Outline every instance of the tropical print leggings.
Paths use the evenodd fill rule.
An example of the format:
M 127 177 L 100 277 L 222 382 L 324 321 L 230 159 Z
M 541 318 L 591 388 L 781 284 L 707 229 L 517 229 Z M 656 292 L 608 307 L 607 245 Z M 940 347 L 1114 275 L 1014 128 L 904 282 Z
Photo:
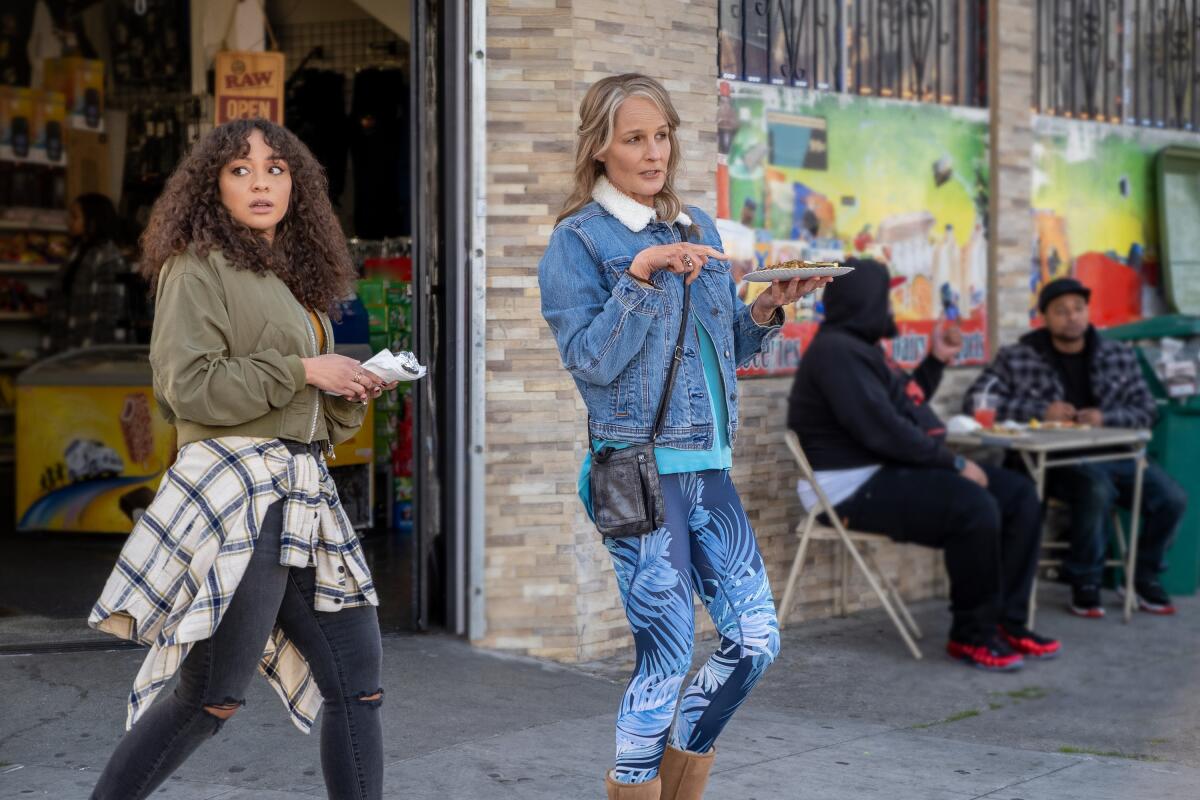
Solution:
M 665 526 L 641 537 L 604 540 L 613 560 L 625 611 L 635 639 L 636 664 L 617 717 L 615 780 L 639 784 L 655 777 L 668 740 L 676 748 L 698 753 L 708 752 L 724 726 L 779 652 L 779 633 L 772 595 L 755 536 L 726 469 L 661 475 L 665 507 Z M 684 691 L 684 681 L 691 667 L 694 631 L 693 590 L 700 596 L 720 635 L 719 646 Z

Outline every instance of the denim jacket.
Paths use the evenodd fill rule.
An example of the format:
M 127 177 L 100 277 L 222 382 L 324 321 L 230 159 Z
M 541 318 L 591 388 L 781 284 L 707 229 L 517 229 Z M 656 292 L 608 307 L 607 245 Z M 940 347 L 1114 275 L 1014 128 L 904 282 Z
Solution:
M 648 247 L 680 241 L 679 226 L 658 221 L 653 210 L 622 194 L 601 177 L 590 204 L 556 226 L 539 266 L 542 313 L 553 333 L 565 368 L 571 373 L 588 409 L 590 438 L 639 444 L 650 442 L 655 416 L 679 329 L 683 295 L 683 278 L 664 270 L 653 273 L 650 288 L 627 273 L 635 254 Z M 728 261 L 709 260 L 691 287 L 691 310 L 717 347 L 729 415 L 728 437 L 733 443 L 738 425 L 737 367 L 755 357 L 783 323 L 779 310 L 769 325 L 759 325 L 737 295 Z M 714 426 L 696 330 L 690 325 L 659 445 L 686 450 L 707 450 L 713 446 Z M 677 221 L 686 228 L 694 223 L 701 235 L 690 240 L 720 249 L 723 244 L 712 220 L 703 211 L 691 206 Z

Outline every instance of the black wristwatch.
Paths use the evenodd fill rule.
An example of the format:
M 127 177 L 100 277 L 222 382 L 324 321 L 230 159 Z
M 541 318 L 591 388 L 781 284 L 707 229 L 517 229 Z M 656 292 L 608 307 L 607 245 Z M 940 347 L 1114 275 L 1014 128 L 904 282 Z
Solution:
M 954 457 L 953 465 L 956 472 L 961 472 L 966 468 L 967 460 L 961 455 L 956 454 Z

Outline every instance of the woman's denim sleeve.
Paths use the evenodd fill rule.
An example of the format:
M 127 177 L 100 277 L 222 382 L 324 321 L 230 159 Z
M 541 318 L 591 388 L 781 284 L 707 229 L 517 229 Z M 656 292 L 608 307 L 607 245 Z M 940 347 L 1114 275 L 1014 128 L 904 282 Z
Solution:
M 761 325 L 752 318 L 752 304 L 745 303 L 737 296 L 737 286 L 731 277 L 729 281 L 734 308 L 734 338 L 736 363 L 741 366 L 748 362 L 761 352 L 769 341 L 782 327 L 785 318 L 782 309 L 777 308 L 766 325 Z
M 624 270 L 610 292 L 602 273 L 603 269 L 579 233 L 569 226 L 561 226 L 553 233 L 539 267 L 542 313 L 553 333 L 565 368 L 575 377 L 586 382 L 602 386 L 612 384 L 641 348 L 655 316 L 662 314 L 664 291 L 640 284 Z

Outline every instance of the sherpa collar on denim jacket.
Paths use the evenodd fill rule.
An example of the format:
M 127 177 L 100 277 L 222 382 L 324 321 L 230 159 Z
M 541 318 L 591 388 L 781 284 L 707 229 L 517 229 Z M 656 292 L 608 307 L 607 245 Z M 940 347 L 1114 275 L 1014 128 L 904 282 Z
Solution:
M 600 176 L 593 189 L 592 199 L 634 233 L 640 232 L 657 219 L 657 210 L 638 202 L 614 186 L 606 176 Z M 685 227 L 692 227 L 692 219 L 682 210 L 674 222 Z

